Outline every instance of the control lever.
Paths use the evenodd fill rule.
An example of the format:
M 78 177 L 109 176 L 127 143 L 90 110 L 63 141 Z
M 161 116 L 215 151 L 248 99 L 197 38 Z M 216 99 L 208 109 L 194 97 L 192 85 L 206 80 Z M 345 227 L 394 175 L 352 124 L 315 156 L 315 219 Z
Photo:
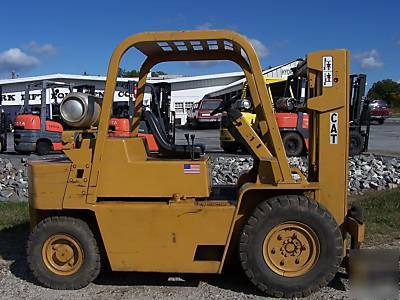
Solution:
M 194 160 L 194 146 L 195 134 L 191 134 L 190 136 L 191 140 L 191 159 Z
M 190 148 L 189 133 L 185 133 L 184 135 L 187 142 L 188 148 L 189 150 Z

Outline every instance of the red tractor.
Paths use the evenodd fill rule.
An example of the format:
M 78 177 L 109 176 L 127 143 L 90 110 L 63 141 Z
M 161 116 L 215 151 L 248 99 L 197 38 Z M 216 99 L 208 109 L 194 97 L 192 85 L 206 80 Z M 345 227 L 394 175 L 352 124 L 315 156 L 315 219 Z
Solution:
M 47 104 L 47 92 L 49 88 L 54 95 L 54 89 L 61 87 L 71 87 L 64 83 L 46 81 L 42 81 L 37 83 L 29 84 L 26 87 L 25 93 L 22 100 L 23 104 L 20 111 L 17 115 L 14 122 L 14 147 L 16 152 L 23 153 L 28 153 L 35 152 L 40 155 L 48 154 L 51 151 L 62 150 L 62 138 L 63 126 L 59 120 L 53 119 L 53 109 L 56 109 L 57 104 L 56 102 Z M 34 89 L 41 89 L 41 102 L 39 107 L 37 106 L 29 107 L 29 101 L 31 97 L 30 91 Z

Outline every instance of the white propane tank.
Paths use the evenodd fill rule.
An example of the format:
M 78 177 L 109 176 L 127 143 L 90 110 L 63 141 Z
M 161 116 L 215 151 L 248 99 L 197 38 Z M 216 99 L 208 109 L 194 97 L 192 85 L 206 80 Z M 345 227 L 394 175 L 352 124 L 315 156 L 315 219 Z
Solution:
M 91 95 L 85 93 L 77 92 L 71 92 L 64 98 L 60 105 L 60 111 L 61 117 L 66 124 L 72 127 L 77 128 L 89 128 L 97 123 L 98 121 L 101 109 L 101 98 Z

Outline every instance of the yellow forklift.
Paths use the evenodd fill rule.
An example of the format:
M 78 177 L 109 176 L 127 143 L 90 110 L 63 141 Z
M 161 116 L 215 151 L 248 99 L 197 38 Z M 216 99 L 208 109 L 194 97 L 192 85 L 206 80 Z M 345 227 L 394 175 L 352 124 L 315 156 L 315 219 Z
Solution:
M 77 118 L 79 140 L 74 149 L 64 150 L 65 157 L 29 162 L 29 196 L 31 230 L 27 250 L 29 266 L 37 280 L 46 287 L 57 289 L 78 289 L 87 285 L 96 278 L 102 265 L 109 265 L 113 271 L 200 273 L 221 273 L 229 261 L 238 260 L 252 283 L 265 293 L 280 297 L 298 297 L 310 295 L 331 281 L 350 248 L 358 248 L 363 240 L 364 228 L 358 209 L 348 210 L 347 197 L 349 55 L 348 50 L 328 50 L 309 53 L 304 63 L 295 70 L 298 79 L 307 78 L 306 98 L 304 109 L 310 116 L 311 128 L 308 178 L 298 169 L 289 166 L 255 49 L 246 38 L 234 32 L 223 30 L 201 30 L 197 31 L 155 32 L 134 34 L 123 41 L 115 48 L 110 61 L 103 100 L 81 94 L 78 99 L 86 98 L 90 109 L 84 112 L 85 119 Z M 159 63 L 170 61 L 199 61 L 203 60 L 227 60 L 235 62 L 243 69 L 251 93 L 257 126 L 250 127 L 233 101 L 223 101 L 213 114 L 226 112 L 232 125 L 230 129 L 233 136 L 243 144 L 254 159 L 253 169 L 241 176 L 236 186 L 212 186 L 208 163 L 210 158 L 194 145 L 157 153 L 149 153 L 145 139 L 137 136 L 142 113 L 145 120 L 158 126 L 152 110 L 141 111 L 148 71 Z M 147 56 L 141 66 L 131 135 L 127 137 L 111 137 L 108 132 L 119 65 L 124 52 L 133 47 Z M 60 110 L 71 110 L 69 122 L 80 114 L 73 101 Z M 98 122 L 97 130 L 90 126 Z M 153 134 L 162 134 L 156 130 Z

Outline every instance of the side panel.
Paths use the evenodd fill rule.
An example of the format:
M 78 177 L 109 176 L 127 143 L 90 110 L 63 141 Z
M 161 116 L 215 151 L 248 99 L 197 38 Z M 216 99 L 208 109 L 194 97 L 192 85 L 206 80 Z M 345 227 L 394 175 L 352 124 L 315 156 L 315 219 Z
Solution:
M 29 164 L 29 204 L 32 209 L 62 209 L 62 204 L 69 174 L 71 163 L 69 162 L 64 162 L 60 163 L 41 161 L 31 161 Z
M 217 273 L 222 263 L 222 254 L 226 245 L 235 209 L 235 206 L 226 202 L 194 202 L 188 203 L 184 200 L 184 203 L 176 202 L 172 203 L 158 202 L 101 202 L 95 205 L 96 216 L 106 250 L 112 269 L 118 271 L 180 272 L 203 273 Z M 213 259 L 199 259 L 195 257 L 197 246 L 218 246 L 221 251 L 220 256 Z
M 198 160 L 162 159 L 152 159 L 147 157 L 142 138 L 131 138 L 127 139 L 119 138 L 108 138 L 105 145 L 103 157 L 113 159 L 104 159 L 101 161 L 97 189 L 97 197 L 164 197 L 171 198 L 175 195 L 190 197 L 208 197 L 210 194 L 210 185 L 208 172 L 207 161 L 203 159 Z
M 59 122 L 48 120 L 46 120 L 45 125 L 45 130 L 51 132 L 56 132 L 61 133 L 63 131 L 63 127 L 62 126 Z

